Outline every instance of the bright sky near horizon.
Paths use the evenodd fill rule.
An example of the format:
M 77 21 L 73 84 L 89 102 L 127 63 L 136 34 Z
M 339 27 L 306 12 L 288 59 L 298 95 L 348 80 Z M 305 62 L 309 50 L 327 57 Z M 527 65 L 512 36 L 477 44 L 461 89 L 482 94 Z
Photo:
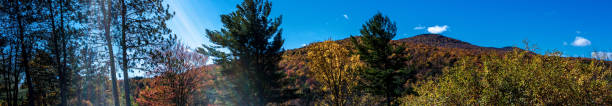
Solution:
M 397 22 L 398 32 L 396 39 L 405 38 L 424 33 L 437 33 L 474 44 L 479 46 L 490 47 L 523 46 L 522 41 L 526 40 L 540 48 L 539 54 L 551 50 L 557 50 L 563 52 L 565 56 L 580 57 L 591 57 L 592 54 L 612 56 L 612 1 L 606 0 L 463 0 L 378 0 L 374 1 L 362 0 L 272 0 L 272 17 L 283 15 L 282 25 L 285 42 L 284 49 L 290 49 L 297 48 L 309 43 L 331 39 L 335 40 L 345 38 L 351 35 L 358 35 L 362 24 L 376 13 L 381 12 Z M 193 48 L 199 47 L 203 44 L 210 44 L 204 34 L 205 29 L 214 30 L 220 29 L 223 25 L 220 20 L 220 15 L 229 13 L 236 10 L 236 5 L 242 2 L 242 0 L 171 0 L 167 2 L 176 14 L 170 23 L 171 30 L 186 44 Z

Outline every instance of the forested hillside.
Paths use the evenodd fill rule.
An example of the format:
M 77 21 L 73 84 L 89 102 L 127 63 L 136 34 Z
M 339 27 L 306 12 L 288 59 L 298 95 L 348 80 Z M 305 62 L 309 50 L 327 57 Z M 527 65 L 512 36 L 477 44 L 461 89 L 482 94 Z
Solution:
M 525 50 L 515 47 L 496 48 L 486 47 L 482 47 L 474 45 L 455 39 L 436 34 L 422 34 L 407 38 L 390 41 L 395 46 L 400 46 L 405 47 L 401 56 L 410 59 L 405 62 L 405 67 L 409 67 L 418 70 L 418 77 L 421 78 L 441 72 L 443 68 L 452 66 L 457 61 L 464 57 L 470 57 L 488 54 L 496 54 L 500 55 L 511 52 L 515 49 L 521 51 Z M 307 61 L 305 57 L 308 51 L 307 48 L 311 45 L 306 45 L 305 47 L 289 50 L 286 51 L 283 56 L 284 60 L 279 64 L 289 71 L 300 70 L 306 70 L 307 68 L 305 64 Z M 334 41 L 352 50 L 352 45 L 349 38 Z
M 410 75 L 415 78 L 405 82 L 404 87 L 414 87 L 416 93 L 412 95 L 406 95 L 397 101 L 404 105 L 447 104 L 482 104 L 486 105 L 497 104 L 519 104 L 523 105 L 544 104 L 556 104 L 560 105 L 579 104 L 609 104 L 612 99 L 610 84 L 612 79 L 612 62 L 585 58 L 576 58 L 560 57 L 560 52 L 552 52 L 544 55 L 536 54 L 530 51 L 515 47 L 496 48 L 476 46 L 462 41 L 436 34 L 425 34 L 392 41 L 392 45 L 406 47 L 399 55 L 409 59 L 401 66 L 415 71 Z M 294 85 L 301 88 L 303 93 L 309 93 L 300 101 L 316 101 L 315 97 L 322 95 L 317 82 L 308 75 L 316 74 L 308 66 L 312 61 L 307 58 L 310 48 L 324 42 L 316 42 L 300 48 L 288 50 L 283 54 L 283 60 L 279 63 L 295 81 Z M 352 95 L 364 99 L 353 103 L 364 104 L 380 104 L 384 103 L 384 99 L 364 93 Z M 334 42 L 354 52 L 356 51 L 348 39 L 326 42 Z M 377 100 L 381 103 L 372 102 Z

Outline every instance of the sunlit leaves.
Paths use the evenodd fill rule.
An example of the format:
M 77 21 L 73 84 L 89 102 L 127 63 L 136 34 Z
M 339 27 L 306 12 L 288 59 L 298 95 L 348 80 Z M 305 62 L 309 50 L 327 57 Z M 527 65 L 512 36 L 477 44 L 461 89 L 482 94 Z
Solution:
M 359 72 L 358 70 L 363 67 L 363 63 L 361 63 L 357 55 L 350 55 L 349 50 L 338 44 L 332 41 L 325 41 L 325 42 L 314 44 L 313 46 L 309 46 L 307 56 L 308 63 L 307 64 L 311 72 L 310 77 L 315 79 L 320 85 L 322 90 L 326 93 L 325 98 L 328 100 L 327 103 L 337 105 L 346 105 L 349 100 L 352 93 L 356 92 L 354 88 L 357 86 L 360 79 L 358 76 Z
M 405 104 L 428 104 L 451 105 L 469 104 L 476 105 L 509 105 L 513 104 L 526 105 L 573 105 L 571 104 L 610 105 L 612 98 L 611 92 L 610 79 L 605 78 L 610 76 L 612 71 L 605 62 L 593 60 L 589 63 L 580 60 L 560 57 L 554 54 L 546 55 L 535 55 L 528 52 L 516 50 L 500 57 L 493 55 L 487 55 L 476 57 L 467 57 L 459 61 L 454 67 L 446 69 L 441 77 L 437 79 L 423 81 L 418 83 L 417 91 L 421 96 L 410 96 L 404 97 Z

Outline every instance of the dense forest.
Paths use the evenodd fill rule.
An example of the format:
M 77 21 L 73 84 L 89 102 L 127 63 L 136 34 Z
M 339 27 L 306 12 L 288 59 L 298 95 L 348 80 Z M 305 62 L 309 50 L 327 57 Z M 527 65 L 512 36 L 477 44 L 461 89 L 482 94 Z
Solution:
M 589 58 L 563 57 L 561 52 L 553 51 L 543 54 L 532 52 L 537 49 L 527 43 L 522 47 L 508 47 L 502 48 L 482 47 L 437 34 L 426 34 L 395 40 L 397 33 L 397 23 L 382 13 L 374 14 L 359 30 L 359 34 L 344 39 L 315 42 L 296 49 L 287 50 L 283 48 L 284 38 L 282 26 L 282 16 L 270 16 L 272 3 L 266 0 L 245 0 L 236 6 L 236 11 L 220 15 L 223 25 L 222 29 L 206 29 L 204 36 L 213 44 L 205 44 L 195 49 L 191 49 L 179 40 L 169 27 L 167 23 L 175 14 L 163 0 L 2 0 L 0 4 L 0 63 L 0 106 L 41 105 L 80 106 L 120 106 L 142 105 L 146 106 L 231 105 L 344 105 L 536 105 L 612 105 L 612 62 Z M 146 76 L 129 75 L 135 72 L 145 72 Z

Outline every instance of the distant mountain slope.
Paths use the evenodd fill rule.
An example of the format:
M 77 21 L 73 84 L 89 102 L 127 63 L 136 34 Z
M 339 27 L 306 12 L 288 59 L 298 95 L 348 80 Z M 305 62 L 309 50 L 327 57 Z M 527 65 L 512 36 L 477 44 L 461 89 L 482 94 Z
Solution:
M 402 42 L 419 43 L 433 46 L 437 46 L 455 48 L 463 48 L 468 49 L 481 48 L 478 46 L 472 45 L 472 44 L 455 39 L 444 36 L 437 34 L 423 34 L 412 37 L 397 40 L 397 42 Z
M 506 53 L 513 52 L 514 50 L 521 51 L 525 50 L 515 47 L 494 48 L 492 47 L 483 47 L 471 44 L 466 42 L 436 34 L 423 34 L 412 37 L 392 41 L 392 45 L 405 47 L 404 53 L 398 54 L 409 59 L 406 63 L 406 67 L 415 70 L 416 74 L 416 80 L 422 80 L 430 76 L 436 76 L 441 74 L 443 69 L 454 66 L 453 65 L 458 61 L 466 57 L 476 57 L 484 55 L 494 55 L 501 56 Z M 297 87 L 313 81 L 305 75 L 310 72 L 306 66 L 307 60 L 306 61 L 307 48 L 311 45 L 306 45 L 306 46 L 299 48 L 288 50 L 283 53 L 283 58 L 279 64 L 280 68 L 284 69 L 288 75 L 297 79 L 294 83 Z M 339 44 L 343 45 L 352 50 L 352 44 L 349 37 L 341 40 L 336 40 Z M 569 57 L 569 59 L 575 59 L 587 63 L 594 60 L 589 58 L 575 58 Z M 611 67 L 612 62 L 605 62 Z M 535 53 L 529 53 L 532 55 L 540 55 Z
M 511 52 L 513 49 L 522 50 L 522 49 L 514 47 L 499 48 L 483 47 L 478 46 L 465 42 L 459 40 L 436 34 L 423 34 L 412 37 L 391 41 L 396 46 L 401 46 L 405 47 L 404 54 L 401 55 L 410 59 L 406 63 L 406 67 L 414 69 L 418 72 L 417 77 L 422 78 L 442 72 L 443 68 L 451 66 L 462 57 L 480 55 L 484 53 L 492 53 L 500 55 L 507 52 Z M 283 60 L 279 63 L 280 67 L 285 69 L 289 73 L 295 73 L 302 74 L 307 73 L 307 68 L 305 65 L 307 61 L 305 58 L 307 51 L 306 49 L 309 45 L 303 47 L 285 51 L 283 55 Z M 336 40 L 339 44 L 346 45 L 350 50 L 351 48 L 350 38 L 340 40 Z
M 490 50 L 505 51 L 511 51 L 517 47 L 508 47 L 500 48 L 488 47 L 484 47 L 473 45 L 469 43 L 462 41 L 437 34 L 422 34 L 413 37 L 401 39 L 400 39 L 395 42 L 397 42 L 418 43 L 427 45 L 434 46 L 449 48 L 453 48 L 472 49 Z

